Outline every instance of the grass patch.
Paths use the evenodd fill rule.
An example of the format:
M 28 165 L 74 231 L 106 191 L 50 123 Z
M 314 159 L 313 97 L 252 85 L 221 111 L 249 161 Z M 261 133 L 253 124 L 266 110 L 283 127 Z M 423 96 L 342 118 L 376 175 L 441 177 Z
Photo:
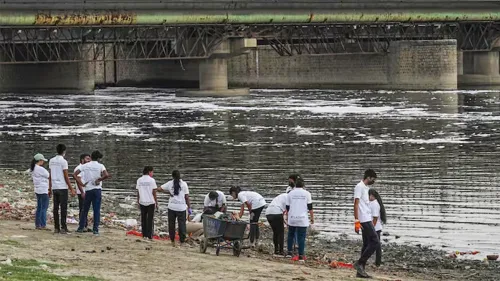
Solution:
M 82 276 L 59 276 L 44 270 L 39 266 L 46 265 L 50 268 L 55 268 L 61 265 L 47 263 L 34 260 L 14 260 L 12 266 L 4 265 L 0 265 L 0 280 L 27 281 L 36 281 L 40 280 L 55 281 L 99 281 L 103 280 L 94 277 Z
M 21 243 L 15 240 L 0 240 L 0 244 L 12 246 L 17 247 L 23 247 L 25 246 Z

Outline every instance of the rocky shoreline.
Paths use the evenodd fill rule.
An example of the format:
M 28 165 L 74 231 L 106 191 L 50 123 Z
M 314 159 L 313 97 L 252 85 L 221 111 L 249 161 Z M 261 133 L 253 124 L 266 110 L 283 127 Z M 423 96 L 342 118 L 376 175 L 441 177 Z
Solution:
M 367 272 L 372 273 L 430 280 L 500 280 L 500 262 L 496 261 L 459 259 L 447 252 L 426 247 L 404 245 L 393 243 L 384 243 L 383 248 L 383 265 L 377 269 L 373 264 L 373 259 L 368 266 Z M 0 170 L 0 219 L 7 220 L 14 220 L 33 221 L 36 204 L 31 178 L 28 173 L 14 170 Z M 308 236 L 306 251 L 307 259 L 306 265 L 312 268 L 329 267 L 336 262 L 351 263 L 359 257 L 360 241 L 349 239 L 344 236 L 329 238 L 320 234 Z M 127 229 L 127 219 L 138 220 L 139 213 L 135 203 L 135 198 L 130 197 L 122 198 L 104 192 L 102 202 L 102 224 L 108 227 Z M 255 251 L 246 250 L 244 254 L 264 259 L 274 259 L 288 264 L 293 261 L 271 257 L 272 249 L 272 232 L 265 222 L 261 229 L 261 242 Z M 166 231 L 166 218 L 158 214 L 155 218 L 156 229 L 160 232 Z M 68 210 L 69 216 L 73 216 L 77 219 L 78 210 L 77 199 L 72 199 Z M 51 212 L 48 212 L 48 224 L 51 224 Z

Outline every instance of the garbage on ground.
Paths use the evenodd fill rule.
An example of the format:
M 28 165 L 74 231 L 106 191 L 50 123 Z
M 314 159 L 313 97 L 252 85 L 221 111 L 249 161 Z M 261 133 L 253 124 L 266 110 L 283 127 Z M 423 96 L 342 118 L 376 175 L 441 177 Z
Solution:
M 333 261 L 328 265 L 332 268 L 347 268 L 351 269 L 353 268 L 353 264 L 349 263 L 346 263 L 337 261 Z
M 142 237 L 142 233 L 138 231 L 134 230 L 131 230 L 126 233 L 127 236 L 135 236 Z M 153 240 L 161 240 L 165 241 L 166 240 L 170 240 L 170 238 L 168 236 L 166 237 L 155 235 L 153 236 Z M 180 238 L 179 237 L 178 233 L 176 233 L 175 240 L 179 241 Z

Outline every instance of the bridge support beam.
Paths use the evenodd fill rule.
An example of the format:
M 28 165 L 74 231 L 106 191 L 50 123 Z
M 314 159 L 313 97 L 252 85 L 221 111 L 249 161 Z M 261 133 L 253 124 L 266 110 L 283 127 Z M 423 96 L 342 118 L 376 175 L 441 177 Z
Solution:
M 500 68 L 499 53 L 497 49 L 493 51 L 485 52 L 472 52 L 464 53 L 463 57 L 464 65 L 464 69 L 463 74 L 458 76 L 459 86 L 460 89 L 500 89 Z
M 93 92 L 95 83 L 94 62 L 74 62 L 52 63 L 27 63 L 18 64 L 0 64 L 0 92 L 33 93 L 33 92 L 52 93 L 88 93 Z M 40 52 L 35 54 L 43 61 L 43 56 L 48 52 Z M 68 44 L 62 44 L 67 50 L 72 49 Z M 93 47 L 88 44 L 87 48 Z M 5 55 L 0 52 L 0 56 Z
M 210 57 L 199 62 L 199 90 L 186 90 L 176 93 L 181 96 L 237 96 L 248 95 L 250 89 L 246 88 L 228 88 L 228 59 L 245 53 L 251 49 L 257 47 L 256 39 L 241 39 L 232 39 L 223 41 Z

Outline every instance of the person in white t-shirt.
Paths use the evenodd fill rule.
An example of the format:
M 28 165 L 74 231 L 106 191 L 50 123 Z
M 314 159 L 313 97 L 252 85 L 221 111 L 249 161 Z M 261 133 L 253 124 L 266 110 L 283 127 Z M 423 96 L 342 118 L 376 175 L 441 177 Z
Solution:
M 249 212 L 250 216 L 250 242 L 252 247 L 256 247 L 255 246 L 260 235 L 258 223 L 261 214 L 266 204 L 265 199 L 261 195 L 256 192 L 250 191 L 241 191 L 241 188 L 237 186 L 230 187 L 229 194 L 233 197 L 233 201 L 237 199 L 241 202 L 241 206 L 239 214 L 239 217 L 242 217 L 246 206 Z
M 369 186 L 374 184 L 377 178 L 377 175 L 373 169 L 367 169 L 364 174 L 363 180 L 356 185 L 354 192 L 354 206 L 355 228 L 355 232 L 359 234 L 359 231 L 362 230 L 363 247 L 362 247 L 360 259 L 354 263 L 354 267 L 357 271 L 357 277 L 366 278 L 371 278 L 365 271 L 365 265 L 368 260 L 378 248 L 380 243 L 372 221 L 372 216 L 369 204 Z
M 295 188 L 295 184 L 297 180 L 300 176 L 299 174 L 295 173 L 294 174 L 290 174 L 288 178 L 289 183 L 285 191 L 287 193 L 288 193 L 293 189 Z
M 376 266 L 380 266 L 382 258 L 381 241 L 381 233 L 383 228 L 381 223 L 385 224 L 387 222 L 386 217 L 386 213 L 384 205 L 381 198 L 379 194 L 376 190 L 372 188 L 373 189 L 369 189 L 369 194 L 370 206 L 372 217 L 372 221 L 378 236 L 379 240 L 379 246 L 376 251 Z
M 37 205 L 35 219 L 35 223 L 36 229 L 46 229 L 46 223 L 47 211 L 49 204 L 49 198 L 51 193 L 49 189 L 49 172 L 43 167 L 44 163 L 48 161 L 42 154 L 37 153 L 32 160 L 30 168 L 34 185 L 34 188 L 37 200 Z
M 71 184 L 68 173 L 68 163 L 65 159 L 66 146 L 63 144 L 58 144 L 56 150 L 58 155 L 49 160 L 49 169 L 50 173 L 49 180 L 49 187 L 52 191 L 53 205 L 54 233 L 69 234 L 66 222 L 67 218 L 68 196 L 68 189 L 73 198 L 76 194 L 76 193 Z M 59 215 L 59 208 L 61 209 L 60 216 Z
M 284 223 L 285 225 L 284 217 L 285 212 L 286 214 L 287 193 L 283 193 L 274 198 L 271 202 L 267 207 L 266 212 L 266 218 L 272 229 L 273 233 L 274 255 L 282 257 L 284 256 Z
M 98 150 L 91 153 L 91 162 L 85 164 L 76 170 L 73 176 L 77 184 L 84 186 L 85 188 L 84 202 L 83 211 L 80 218 L 79 226 L 77 232 L 83 233 L 85 225 L 87 222 L 87 218 L 90 207 L 91 204 L 93 208 L 93 234 L 98 237 L 99 233 L 100 213 L 102 194 L 102 181 L 103 181 L 111 177 L 103 164 L 98 162 L 104 157 Z M 82 177 L 78 176 L 82 173 Z
M 170 197 L 168 205 L 168 227 L 170 239 L 173 247 L 175 244 L 175 221 L 178 220 L 179 238 L 181 245 L 185 245 L 186 235 L 187 235 L 186 226 L 187 216 L 192 214 L 191 206 L 189 196 L 189 188 L 186 182 L 181 179 L 180 171 L 174 170 L 172 173 L 172 180 L 161 186 L 157 191 L 169 193 Z
M 307 233 L 307 229 L 310 224 L 314 224 L 314 215 L 312 203 L 312 198 L 310 193 L 304 189 L 305 185 L 302 178 L 298 176 L 295 188 L 287 194 L 286 201 L 286 206 L 288 217 L 288 235 L 287 246 L 288 250 L 287 257 L 291 257 L 293 248 L 294 239 L 296 238 L 298 246 L 299 257 L 298 258 L 299 262 L 305 262 L 305 241 Z M 308 214 L 309 212 L 310 220 Z
M 137 192 L 137 202 L 140 208 L 141 214 L 141 222 L 142 232 L 143 238 L 153 239 L 153 231 L 154 233 L 153 224 L 154 214 L 155 208 L 158 208 L 157 201 L 157 186 L 155 181 L 153 177 L 153 167 L 149 166 L 145 166 L 143 170 L 143 176 L 137 180 L 136 186 Z
M 84 186 L 81 185 L 76 182 L 77 186 L 77 192 L 79 207 L 79 221 L 81 217 L 81 216 L 83 212 L 84 201 L 85 193 Z M 80 155 L 80 164 L 74 169 L 73 174 L 83 165 L 91 161 L 90 153 L 89 155 L 85 153 Z M 87 228 L 88 227 L 86 222 L 85 227 L 85 228 L 87 232 L 91 232 L 92 231 Z M 79 176 L 80 178 L 84 175 L 80 172 Z
M 217 212 L 225 212 L 226 210 L 226 198 L 223 192 L 216 190 L 217 191 L 212 191 L 208 193 L 205 197 L 204 202 L 204 214 L 213 214 Z

